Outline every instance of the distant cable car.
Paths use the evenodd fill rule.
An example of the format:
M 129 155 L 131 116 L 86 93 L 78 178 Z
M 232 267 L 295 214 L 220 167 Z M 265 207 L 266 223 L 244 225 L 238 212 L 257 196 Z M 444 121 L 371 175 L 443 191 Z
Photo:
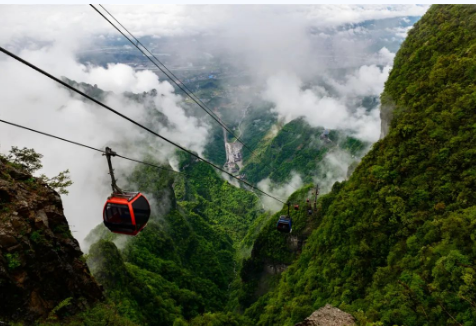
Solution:
M 309 199 L 310 198 L 306 199 L 307 211 L 307 215 L 312 215 L 312 210 L 311 201 L 310 203 Z
M 284 233 L 291 233 L 292 229 L 292 220 L 290 216 L 282 215 L 279 219 L 277 225 L 277 230 Z
M 312 207 L 310 203 L 310 200 L 308 199 L 306 200 L 307 206 L 308 215 L 312 215 Z
M 111 187 L 112 185 L 113 192 L 106 202 L 103 211 L 103 218 L 104 224 L 111 232 L 115 233 L 131 235 L 136 235 L 146 226 L 150 216 L 150 206 L 145 196 L 138 192 L 124 192 L 117 186 L 113 171 L 111 160 L 111 156 L 116 156 L 116 153 L 112 151 L 109 147 L 106 147 L 106 155 L 112 182 Z
M 290 204 L 288 202 L 288 215 L 281 215 L 277 223 L 277 230 L 283 233 L 291 233 L 292 231 L 292 219 L 289 212 L 289 208 Z
M 314 205 L 314 211 L 318 212 L 317 211 L 317 197 L 319 194 L 319 186 L 320 185 L 316 184 L 315 196 Z

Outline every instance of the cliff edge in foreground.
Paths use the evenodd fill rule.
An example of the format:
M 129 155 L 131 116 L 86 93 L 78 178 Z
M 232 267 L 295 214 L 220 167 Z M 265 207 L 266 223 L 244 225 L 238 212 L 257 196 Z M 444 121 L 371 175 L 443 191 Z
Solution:
M 77 241 L 71 235 L 68 223 L 64 215 L 61 199 L 57 192 L 38 179 L 33 177 L 19 166 L 0 157 L 0 321 L 16 321 L 31 322 L 39 318 L 46 317 L 54 308 L 57 315 L 69 315 L 88 307 L 103 297 L 102 290 L 91 275 L 87 266 L 82 259 L 82 254 Z

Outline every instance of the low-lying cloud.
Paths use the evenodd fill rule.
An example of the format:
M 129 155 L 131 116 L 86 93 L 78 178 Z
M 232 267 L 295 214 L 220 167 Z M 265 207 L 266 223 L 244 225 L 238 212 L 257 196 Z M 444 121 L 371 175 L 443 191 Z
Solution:
M 173 160 L 175 148 L 154 137 L 125 120 L 107 111 L 93 103 L 83 99 L 29 68 L 13 60 L 2 56 L 0 63 L 0 87 L 3 91 L 1 100 L 2 104 L 0 118 L 101 149 L 108 145 L 122 155 L 140 159 L 146 154 L 163 163 Z M 83 65 L 75 61 L 73 54 L 63 51 L 61 60 L 55 64 L 57 49 L 53 47 L 23 51 L 20 56 L 60 77 L 63 68 L 69 72 L 65 76 L 79 82 L 94 83 L 99 87 L 111 92 L 105 97 L 105 103 L 143 124 L 150 123 L 151 112 L 143 105 L 122 95 L 124 91 L 146 92 L 156 88 L 158 96 L 149 98 L 155 108 L 167 117 L 168 125 L 154 123 L 153 129 L 183 146 L 202 153 L 208 137 L 208 126 L 196 118 L 187 116 L 181 106 L 182 97 L 176 95 L 172 86 L 166 81 L 159 81 L 156 75 L 148 71 L 136 72 L 128 66 L 120 64 L 110 65 L 106 68 Z M 34 148 L 38 152 L 44 155 L 42 172 L 51 177 L 64 169 L 69 169 L 74 183 L 70 188 L 70 194 L 63 197 L 65 213 L 77 238 L 82 239 L 95 226 L 101 222 L 101 214 L 104 203 L 111 190 L 106 160 L 101 154 L 56 140 L 37 135 L 9 126 L 0 126 L 1 152 L 5 153 L 13 146 Z M 126 172 L 134 168 L 136 164 L 113 157 L 113 162 L 120 184 L 124 184 Z
M 422 16 L 430 5 L 416 5 L 412 4 L 392 5 L 297 5 L 290 6 L 248 5 L 223 5 L 219 6 L 209 5 L 158 5 L 106 5 L 107 9 L 113 13 L 120 21 L 125 21 L 130 30 L 138 36 L 151 35 L 158 37 L 171 37 L 197 35 L 201 33 L 219 32 L 225 26 L 245 21 L 251 13 L 259 13 L 264 17 L 278 17 L 283 21 L 288 21 L 294 19 L 302 20 L 306 26 L 314 26 L 318 28 L 335 28 L 344 24 L 357 24 L 365 21 L 412 16 Z M 9 41 L 23 37 L 27 34 L 33 38 L 51 40 L 55 38 L 58 31 L 73 28 L 84 31 L 86 35 L 111 33 L 111 27 L 96 13 L 87 5 L 44 5 L 40 6 L 10 5 L 3 6 L 0 17 L 5 26 L 11 26 L 9 33 L 0 33 L 0 42 Z M 37 17 L 42 17 L 41 23 Z
M 273 183 L 269 178 L 264 179 L 257 184 L 257 187 L 263 191 L 283 201 L 284 201 L 295 191 L 303 186 L 303 182 L 301 176 L 297 173 L 293 171 L 290 176 L 289 180 L 287 182 L 278 185 Z M 276 200 L 267 196 L 263 195 L 261 198 L 263 206 L 266 210 L 273 212 L 279 211 L 283 205 Z
M 189 6 L 108 6 L 106 6 L 136 37 L 149 36 L 147 45 L 154 46 L 153 51 L 166 53 L 170 59 L 171 47 L 175 45 L 180 58 L 177 62 L 188 67 L 196 57 L 219 57 L 224 64 L 249 77 L 250 98 L 257 96 L 273 104 L 273 109 L 284 122 L 303 116 L 311 126 L 345 130 L 359 139 L 372 142 L 378 139 L 380 132 L 378 105 L 366 109 L 361 103 L 364 97 L 378 97 L 389 73 L 397 46 L 405 36 L 410 26 L 384 27 L 376 31 L 368 28 L 370 20 L 395 19 L 423 15 L 429 6 L 407 5 L 390 6 L 386 5 L 244 6 L 215 6 L 211 5 Z M 181 96 L 177 95 L 169 82 L 160 80 L 150 70 L 137 71 L 127 62 L 108 62 L 101 66 L 78 60 L 78 55 L 87 51 L 119 51 L 125 49 L 124 40 L 113 28 L 88 6 L 4 6 L 0 12 L 3 27 L 0 31 L 0 44 L 55 75 L 95 85 L 108 92 L 105 102 L 139 122 L 151 124 L 159 133 L 200 154 L 208 140 L 210 126 L 185 112 Z M 139 158 L 146 153 L 177 168 L 177 160 L 173 155 L 175 149 L 116 116 L 74 95 L 23 65 L 0 55 L 1 118 L 100 148 L 108 145 L 121 154 Z M 11 146 L 32 147 L 44 155 L 42 173 L 52 176 L 69 167 L 74 183 L 64 201 L 65 212 L 79 239 L 100 222 L 104 200 L 110 192 L 110 182 L 104 156 L 10 127 L 0 126 L 0 151 L 5 154 Z M 352 160 L 340 153 L 330 153 L 324 161 L 333 172 L 320 181 L 324 183 L 342 179 L 345 168 Z M 293 174 L 284 188 L 273 185 L 266 179 L 259 183 L 260 188 L 284 199 L 303 184 L 299 175 Z M 157 89 L 157 96 L 148 98 L 142 105 L 123 96 L 123 92 L 142 93 Z M 133 163 L 113 158 L 120 184 Z M 146 107 L 156 109 L 168 119 L 166 124 L 155 118 Z M 265 206 L 275 210 L 281 207 L 275 200 L 263 198 Z
M 337 96 L 329 94 L 323 87 L 305 88 L 301 79 L 294 74 L 282 72 L 269 78 L 262 97 L 274 105 L 273 109 L 285 123 L 302 116 L 312 127 L 323 127 L 329 129 L 335 129 L 350 130 L 356 137 L 365 141 L 374 142 L 380 137 L 380 119 L 377 107 L 369 111 L 362 107 L 347 107 L 346 98 L 352 96 L 378 96 L 383 87 L 384 81 L 388 75 L 389 68 L 381 69 L 375 66 L 364 66 L 357 70 L 356 74 L 348 76 L 344 84 L 340 84 L 332 79 L 332 84 L 341 95 Z

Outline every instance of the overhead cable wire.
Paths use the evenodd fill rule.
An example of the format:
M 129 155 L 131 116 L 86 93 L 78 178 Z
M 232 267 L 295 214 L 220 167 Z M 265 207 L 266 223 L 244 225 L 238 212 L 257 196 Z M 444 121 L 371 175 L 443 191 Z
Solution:
M 34 132 L 42 135 L 60 140 L 69 143 L 89 149 L 105 154 L 106 152 L 100 149 L 73 141 L 60 137 L 44 132 L 40 131 L 30 128 L 14 123 L 10 122 L 0 119 L 0 122 L 16 127 Z M 178 174 L 187 175 L 185 173 L 157 165 L 150 163 L 123 156 L 116 153 L 115 157 L 116 156 L 121 158 L 127 160 L 146 165 L 164 170 Z
M 158 68 L 170 79 L 175 83 L 179 82 L 188 92 L 183 91 L 194 100 L 194 97 L 203 106 L 202 109 L 213 118 L 224 128 L 229 132 L 236 138 L 238 139 L 220 120 L 222 119 L 216 117 L 212 110 L 206 106 L 206 104 L 189 89 L 186 84 L 181 81 L 172 71 L 167 68 L 163 62 L 162 62 L 144 45 L 120 22 L 116 19 L 114 15 L 107 10 L 103 5 L 99 4 L 100 7 L 129 34 L 130 37 L 134 39 L 135 43 L 120 30 L 96 8 L 92 5 L 89 5 L 97 12 L 117 30 L 132 44 L 137 48 Z M 176 79 L 174 79 L 160 69 L 154 61 L 150 58 L 152 57 L 171 75 Z M 146 51 L 149 55 L 145 54 L 139 47 L 139 45 Z
M 180 80 L 172 71 L 167 68 L 163 62 L 162 62 L 144 45 L 120 22 L 116 19 L 114 15 L 106 9 L 103 5 L 99 4 L 100 7 L 115 21 L 129 34 L 129 36 L 135 40 L 135 44 L 138 45 L 143 46 L 141 47 L 151 55 L 149 56 L 146 57 L 151 58 L 149 57 L 152 56 L 159 64 L 163 66 L 164 69 L 174 77 L 176 81 L 180 82 L 181 85 L 192 95 L 204 106 L 206 107 L 206 106 L 201 99 L 194 94 L 192 90 L 189 89 L 187 85 Z M 207 108 L 213 115 L 212 110 L 211 110 L 207 107 Z M 91 7 L 92 7 L 97 10 L 92 4 Z M 130 41 L 130 39 L 126 37 L 129 41 Z M 157 65 L 154 63 L 153 61 L 154 65 Z
M 159 69 L 177 85 L 176 81 L 180 82 L 182 85 L 190 94 L 185 93 L 193 100 L 192 95 L 196 97 L 201 104 L 206 107 L 206 106 L 179 78 L 171 71 L 149 50 L 145 46 L 123 25 L 102 5 L 100 4 L 98 5 L 110 16 L 133 38 L 135 42 L 134 42 L 128 37 L 96 8 L 92 5 L 89 5 L 97 12 L 107 21 L 118 31 Z M 252 150 L 251 148 L 241 141 L 241 139 L 232 132 L 223 124 L 221 122 L 219 118 L 214 119 L 239 142 L 251 153 L 250 160 L 254 159 L 258 154 L 256 150 Z M 175 79 L 172 78 L 165 73 L 151 58 L 152 56 L 158 63 L 162 65 L 164 69 L 168 71 Z M 203 110 L 213 117 L 210 109 L 208 107 L 209 112 L 204 108 L 197 103 Z M 276 171 L 274 167 L 270 166 L 272 173 Z M 139 45 L 149 54 L 148 56 L 143 50 L 139 48 Z
M 200 99 L 194 97 L 193 92 L 189 90 L 187 86 L 181 81 L 149 50 L 131 33 L 108 11 L 101 5 L 100 6 L 135 40 L 133 40 L 129 37 L 109 19 L 93 5 L 91 3 L 90 6 L 121 34 L 135 47 L 147 58 L 179 88 L 183 92 L 199 106 L 203 110 L 234 137 L 235 137 L 237 141 L 241 143 L 243 147 L 252 152 L 254 151 L 248 146 L 237 136 L 222 122 L 212 112 Z M 160 63 L 164 68 L 158 65 L 151 57 L 152 57 Z
M 211 109 L 207 108 L 205 103 L 204 103 L 171 71 L 146 47 L 120 22 L 116 19 L 114 15 L 107 10 L 103 5 L 99 4 L 100 7 L 129 34 L 130 38 L 114 24 L 102 13 L 93 5 L 91 3 L 90 6 L 106 20 L 112 26 L 121 34 L 162 72 L 184 92 L 188 96 L 201 108 L 206 112 L 227 131 L 251 153 L 250 160 L 254 159 L 257 155 L 256 150 L 252 150 L 251 148 L 241 141 L 241 139 L 232 132 L 222 123 L 220 118 L 216 118 Z M 155 59 L 168 72 L 175 78 L 170 77 L 167 73 L 152 60 L 151 57 Z M 183 90 L 177 82 L 178 81 L 187 91 Z M 275 172 L 275 168 L 270 165 L 272 172 Z M 144 50 L 142 50 L 139 46 L 140 45 Z M 197 99 L 201 104 L 197 103 Z M 148 54 L 144 53 L 145 50 Z M 196 99 L 195 101 L 194 96 Z
M 0 46 L 0 51 L 6 54 L 16 60 L 31 68 L 53 80 L 67 88 L 77 93 L 104 108 L 126 120 L 141 128 L 154 135 L 185 152 L 233 178 L 259 192 L 284 204 L 285 202 L 261 190 L 248 182 L 237 177 L 221 168 L 213 163 L 206 160 L 191 151 L 172 141 L 143 125 L 123 114 L 79 90 L 45 71 L 31 63 L 19 57 Z
M 149 50 L 117 19 L 116 19 L 114 15 L 106 9 L 103 5 L 99 4 L 100 7 L 129 34 L 130 37 L 134 39 L 134 42 L 127 36 L 103 14 L 93 5 L 91 4 L 89 5 L 97 12 L 107 21 L 118 31 L 146 57 L 159 69 L 180 88 L 206 112 L 211 116 L 224 128 L 242 144 L 244 148 L 251 152 L 250 160 L 254 159 L 257 155 L 257 151 L 251 149 L 238 137 L 232 132 L 223 124 L 211 115 L 211 111 L 208 107 L 209 112 L 204 108 L 205 104 L 171 71 Z M 162 65 L 165 70 L 172 75 L 175 79 L 171 77 L 160 68 L 151 58 L 152 56 L 158 63 Z M 190 93 L 188 94 L 178 85 L 176 81 L 180 82 L 185 89 Z M 271 172 L 276 172 L 276 169 L 270 164 Z M 195 96 L 202 105 L 196 102 L 192 96 Z M 139 45 L 149 54 L 148 56 L 143 50 L 139 48 Z

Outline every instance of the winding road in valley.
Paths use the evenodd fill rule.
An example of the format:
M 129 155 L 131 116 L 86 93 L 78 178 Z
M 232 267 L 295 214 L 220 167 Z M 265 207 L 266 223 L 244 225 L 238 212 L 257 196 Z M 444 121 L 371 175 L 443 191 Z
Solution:
M 223 129 L 224 142 L 226 153 L 226 161 L 225 166 L 230 172 L 235 173 L 239 171 L 243 167 L 242 152 L 243 145 L 235 139 L 233 142 L 227 142 L 227 132 L 225 128 L 221 128 Z M 251 104 L 251 100 L 243 110 L 243 115 L 237 127 L 238 137 L 242 136 L 243 132 L 241 129 L 241 125 L 245 118 L 249 108 Z M 237 170 L 234 165 L 238 165 L 239 169 Z

